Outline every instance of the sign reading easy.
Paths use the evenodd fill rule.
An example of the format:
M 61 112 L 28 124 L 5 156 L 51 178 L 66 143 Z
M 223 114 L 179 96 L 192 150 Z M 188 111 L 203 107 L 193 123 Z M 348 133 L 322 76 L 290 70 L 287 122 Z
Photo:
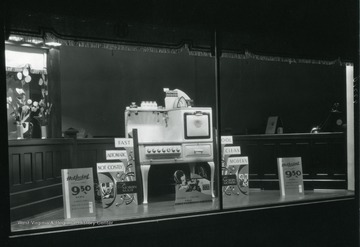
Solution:
M 123 148 L 128 147 L 133 147 L 133 139 L 129 138 L 115 138 L 115 147 L 118 148 L 125 147 Z

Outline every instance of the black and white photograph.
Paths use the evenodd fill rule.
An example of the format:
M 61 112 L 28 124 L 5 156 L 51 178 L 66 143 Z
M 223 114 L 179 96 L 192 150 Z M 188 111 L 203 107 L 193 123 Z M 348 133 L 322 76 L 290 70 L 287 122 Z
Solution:
M 167 246 L 342 247 L 360 247 L 360 169 L 359 109 L 360 5 L 358 0 L 250 0 L 166 0 L 43 1 L 3 0 L 0 5 L 1 33 L 1 141 L 2 141 L 0 246 L 60 246 L 115 246 L 156 247 Z

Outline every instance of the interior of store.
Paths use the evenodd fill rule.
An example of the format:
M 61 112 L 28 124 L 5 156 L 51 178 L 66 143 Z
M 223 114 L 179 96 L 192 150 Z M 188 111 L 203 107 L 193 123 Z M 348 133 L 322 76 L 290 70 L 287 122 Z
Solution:
M 180 4 L 176 10 L 164 1 L 147 2 L 148 11 L 138 8 L 126 11 L 122 8 L 112 9 L 112 1 L 95 13 L 87 4 L 82 13 L 70 11 L 56 4 L 52 7 L 42 5 L 16 8 L 10 3 L 4 27 L 4 98 L 4 123 L 8 127 L 3 132 L 8 153 L 5 183 L 8 213 L 8 242 L 25 244 L 29 238 L 43 243 L 57 239 L 80 241 L 77 235 L 89 235 L 87 242 L 102 243 L 96 236 L 107 236 L 107 243 L 114 242 L 114 236 L 124 239 L 130 234 L 145 237 L 122 241 L 127 244 L 165 246 L 186 236 L 200 243 L 231 246 L 235 242 L 223 236 L 238 234 L 239 229 L 244 231 L 243 243 L 262 244 L 266 241 L 272 246 L 279 241 L 273 237 L 280 234 L 285 242 L 292 241 L 295 231 L 303 237 L 292 246 L 349 246 L 359 240 L 358 201 L 358 53 L 358 24 L 352 19 L 359 14 L 351 8 L 358 5 L 351 2 L 343 5 L 330 1 L 329 11 L 318 11 L 323 5 L 287 4 L 281 5 L 259 0 L 266 3 L 260 7 L 255 4 L 210 5 L 203 9 L 204 3 L 192 5 L 191 10 Z M 263 17 L 257 22 L 251 21 L 255 14 Z M 343 239 L 334 235 L 343 230 Z M 229 226 L 224 230 L 219 230 L 219 224 Z M 337 217 L 328 216 L 336 210 Z M 160 3 L 164 8 L 152 8 Z
M 264 61 L 253 59 L 222 58 L 220 63 L 221 71 L 220 93 L 221 135 L 232 135 L 235 139 L 234 144 L 238 144 L 242 149 L 242 155 L 249 156 L 251 165 L 249 172 L 252 199 L 229 203 L 229 207 L 249 207 L 295 201 L 302 201 L 352 195 L 348 190 L 349 181 L 346 163 L 346 84 L 346 66 L 337 64 L 314 64 L 308 63 L 294 64 L 276 61 Z M 62 46 L 57 48 L 55 53 L 47 53 L 48 65 L 53 60 L 59 60 L 59 67 L 50 67 L 47 77 L 51 78 L 51 73 L 55 74 L 60 85 L 50 87 L 52 81 L 49 79 L 49 97 L 58 98 L 53 104 L 52 122 L 61 120 L 61 124 L 53 125 L 52 134 L 64 137 L 69 129 L 76 130 L 76 148 L 71 148 L 72 152 L 78 152 L 76 159 L 66 157 L 59 165 L 52 158 L 42 159 L 33 163 L 35 174 L 20 162 L 13 162 L 13 202 L 14 214 L 13 231 L 24 230 L 24 225 L 18 224 L 18 220 L 33 219 L 34 215 L 25 214 L 28 202 L 37 204 L 40 200 L 34 201 L 18 200 L 19 195 L 27 197 L 28 190 L 36 188 L 55 199 L 50 203 L 35 216 L 46 222 L 50 220 L 56 215 L 56 220 L 61 221 L 63 213 L 59 180 L 60 170 L 65 168 L 92 167 L 96 174 L 96 164 L 104 161 L 104 149 L 111 147 L 114 138 L 125 137 L 126 117 L 125 110 L 131 104 L 139 104 L 144 101 L 156 101 L 158 106 L 165 105 L 163 87 L 177 88 L 188 93 L 195 107 L 212 107 L 215 116 L 216 103 L 215 62 L 213 57 L 194 56 L 185 51 L 174 54 L 164 54 L 152 52 L 117 51 L 98 48 L 82 48 L 71 46 Z M 218 199 L 196 206 L 184 206 L 167 209 L 168 204 L 175 201 L 174 172 L 181 169 L 190 174 L 189 167 L 185 164 L 158 164 L 150 170 L 148 188 L 150 208 L 146 210 L 140 207 L 131 213 L 112 214 L 113 219 L 123 220 L 191 212 L 214 210 L 219 208 Z M 303 163 L 306 197 L 280 198 L 276 160 L 281 155 L 292 157 L 301 156 Z M 37 82 L 42 75 L 30 73 L 33 80 L 24 85 L 29 92 L 29 97 L 35 100 L 40 90 Z M 266 135 L 268 117 L 277 116 L 282 129 L 282 134 Z M 21 82 L 16 76 L 17 72 L 8 71 L 8 97 Z M 24 141 L 39 139 L 40 127 L 34 117 L 32 135 Z M 31 53 L 34 48 L 28 50 L 20 44 L 8 42 L 8 49 Z M 56 181 L 50 185 L 58 188 L 55 192 L 46 189 L 49 184 L 37 185 L 49 179 Z M 210 167 L 205 163 L 198 162 L 197 169 L 201 168 L 210 175 Z M 16 129 L 9 128 L 9 140 L 16 139 Z M 17 185 L 32 182 L 33 188 L 27 184 L 22 192 Z M 96 151 L 92 151 L 95 145 L 86 144 L 97 140 L 104 141 L 96 144 Z M 21 140 L 15 140 L 12 143 L 15 151 Z M 8 122 L 11 123 L 11 109 L 8 110 Z M 319 127 L 319 133 L 312 133 L 313 127 Z M 82 141 L 84 144 L 82 153 L 78 150 Z M 17 154 L 12 148 L 11 153 L 14 158 Z M 331 156 L 325 154 L 328 150 L 332 150 Z M 265 148 L 270 142 L 274 147 Z M 29 227 L 34 230 L 40 226 Z M 25 64 L 22 60 L 16 64 Z M 263 157 L 259 158 L 259 149 Z M 97 208 L 101 208 L 101 199 Z M 41 145 L 34 155 L 41 150 Z M 318 191 L 325 190 L 325 194 Z

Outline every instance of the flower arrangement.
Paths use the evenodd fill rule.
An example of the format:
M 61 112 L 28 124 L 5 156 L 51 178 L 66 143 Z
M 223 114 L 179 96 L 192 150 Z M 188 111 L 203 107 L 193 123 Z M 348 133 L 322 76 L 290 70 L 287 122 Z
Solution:
M 7 95 L 7 104 L 9 120 L 14 119 L 14 124 L 16 124 L 16 128 L 17 138 L 19 139 L 32 137 L 34 126 L 37 130 L 40 125 L 41 137 L 46 139 L 47 133 L 47 128 L 43 126 L 49 125 L 50 116 L 52 109 L 52 105 L 50 101 L 48 87 L 48 78 L 46 74 L 31 74 L 31 68 L 29 64 L 18 72 L 15 73 L 11 71 L 7 73 L 7 84 L 8 88 Z M 31 99 L 29 96 L 31 91 Z M 14 128 L 10 128 L 9 132 Z M 35 135 L 39 135 L 37 131 Z
M 16 88 L 14 92 L 13 93 L 13 97 L 11 96 L 7 97 L 7 108 L 13 110 L 10 114 L 14 119 L 16 124 L 21 125 L 19 124 L 24 124 L 25 122 L 30 121 L 31 114 L 32 112 L 36 112 L 38 108 L 39 103 L 30 99 L 26 99 L 26 95 L 24 90 L 21 88 Z
M 41 88 L 41 97 L 42 97 L 39 102 L 36 110 L 38 110 L 37 114 L 38 115 L 33 117 L 38 121 L 41 126 L 45 126 L 49 124 L 48 123 L 52 107 L 52 103 L 49 102 L 48 84 L 48 80 L 43 73 L 39 80 L 39 85 Z
M 30 70 L 30 66 L 28 63 L 21 71 L 16 74 L 16 78 L 21 82 L 21 88 L 17 87 L 9 90 L 9 95 L 11 95 L 7 97 L 7 108 L 14 110 L 10 114 L 14 119 L 16 124 L 20 125 L 26 123 L 24 122 L 30 121 L 30 116 L 32 111 L 36 111 L 36 109 L 38 103 L 34 102 L 30 99 L 26 99 L 26 94 L 23 88 L 27 84 L 31 82 Z

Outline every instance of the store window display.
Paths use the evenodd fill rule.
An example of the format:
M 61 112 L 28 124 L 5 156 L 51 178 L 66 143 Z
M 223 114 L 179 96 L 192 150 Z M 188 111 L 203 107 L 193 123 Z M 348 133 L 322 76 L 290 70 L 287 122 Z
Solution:
M 349 197 L 354 194 L 349 190 L 345 150 L 346 138 L 342 129 L 331 132 L 310 133 L 312 125 L 320 123 L 328 113 L 328 103 L 340 102 L 336 110 L 347 103 L 343 100 L 344 68 L 340 66 L 335 70 L 328 65 L 295 65 L 283 63 L 241 59 L 221 58 L 221 84 L 216 84 L 214 67 L 216 62 L 213 56 L 193 56 L 183 47 L 175 53 L 84 48 L 64 44 L 59 50 L 61 61 L 53 72 L 60 74 L 61 80 L 55 83 L 60 90 L 50 92 L 45 87 L 51 85 L 50 72 L 39 74 L 30 73 L 34 86 L 19 92 L 19 100 L 32 95 L 47 96 L 43 104 L 41 98 L 32 101 L 34 121 L 53 113 L 54 107 L 62 111 L 57 115 L 63 137 L 41 139 L 39 134 L 25 139 L 9 138 L 12 231 L 49 229 L 76 225 L 80 227 L 89 222 L 95 225 L 119 223 L 126 221 L 139 221 L 151 218 L 208 212 L 218 212 L 224 209 L 237 209 L 316 200 L 326 198 Z M 304 196 L 281 197 L 276 159 L 282 157 L 301 157 Z M 310 91 L 321 91 L 322 83 L 314 85 L 312 81 L 320 81 L 332 86 L 332 91 L 320 97 L 308 97 L 305 102 L 300 94 L 307 95 L 307 86 L 312 85 Z M 266 135 L 266 121 L 274 115 L 283 129 Z M 81 207 L 81 217 L 67 217 L 72 206 Z M 270 97 L 277 89 L 282 96 L 280 101 Z M 296 86 L 298 94 L 288 94 L 286 89 Z M 303 71 L 313 71 L 314 78 L 305 77 Z M 278 70 L 283 71 L 283 66 L 288 67 L 283 79 Z M 270 78 L 271 83 L 263 86 L 264 77 Z M 80 184 L 63 185 L 74 180 Z M 326 155 L 327 150 L 332 150 L 332 156 Z M 73 195 L 79 202 L 70 201 Z M 287 111 L 290 104 L 295 110 Z M 92 178 L 90 183 L 85 182 L 86 178 Z M 21 222 L 38 222 L 29 225 Z M 217 96 L 217 86 L 222 93 Z M 51 100 L 57 97 L 57 105 Z M 54 226 L 45 222 L 57 222 Z M 88 194 L 95 195 L 86 200 Z M 310 104 L 318 106 L 309 109 Z M 338 79 L 330 82 L 331 77 Z M 325 189 L 326 193 L 318 191 Z
M 204 1 L 182 2 L 151 1 L 126 3 L 112 0 L 99 4 L 78 1 L 44 4 L 41 0 L 22 5 L 17 1 L 5 1 L 2 38 L 6 46 L 46 51 L 46 74 L 35 70 L 35 63 L 27 61 L 15 67 L 16 71 L 6 70 L 4 53 L 2 59 L 4 71 L 11 72 L 11 89 L 7 95 L 6 74 L 2 73 L 4 124 L 13 127 L 9 136 L 6 126 L 2 131 L 5 151 L 2 183 L 5 212 L 2 228 L 10 246 L 47 245 L 110 245 L 159 246 L 185 242 L 189 245 L 231 246 L 238 242 L 252 246 L 285 246 L 290 244 L 308 246 L 356 246 L 358 238 L 358 194 L 355 190 L 358 178 L 357 163 L 358 108 L 351 93 L 359 87 L 352 82 L 358 78 L 358 5 L 356 0 L 340 3 L 336 1 L 304 3 L 299 2 L 239 1 L 209 3 Z M 18 138 L 10 105 L 6 116 L 6 103 L 25 104 L 29 110 L 28 98 L 32 100 L 31 116 L 24 114 L 33 124 L 33 134 Z M 41 138 L 40 122 L 34 117 L 39 115 L 42 92 L 41 86 L 47 86 L 50 111 L 47 137 Z M 173 109 L 167 109 L 175 94 L 183 93 Z M 127 131 L 127 109 L 131 114 L 132 131 Z
M 55 92 L 55 96 L 61 96 L 61 129 L 64 134 L 62 138 L 49 138 L 41 140 L 35 136 L 27 139 L 9 140 L 12 171 L 11 191 L 12 231 L 18 232 L 23 230 L 69 226 L 89 220 L 95 223 L 145 219 L 144 218 L 219 210 L 216 170 L 215 120 L 215 86 L 213 74 L 207 72 L 213 67 L 214 59 L 191 56 L 182 48 L 179 54 L 164 54 L 141 52 L 115 51 L 100 49 L 77 48 L 70 46 L 62 46 L 60 50 L 61 63 L 56 72 L 61 74 L 61 93 Z M 180 169 L 186 174 L 188 186 L 192 188 L 183 195 L 178 195 L 177 185 L 173 174 Z M 40 224 L 22 224 L 27 218 Z M 46 196 L 39 200 L 36 196 L 38 190 Z M 79 211 L 70 212 L 72 207 L 84 207 Z M 30 143 L 36 149 L 32 152 L 27 151 Z M 96 53 L 101 60 L 89 60 Z M 34 196 L 29 196 L 27 188 L 33 189 Z M 87 177 L 92 177 L 93 183 L 85 183 Z M 74 130 L 75 136 L 66 135 L 70 130 Z M 86 196 L 94 192 L 94 201 Z M 133 70 L 134 66 L 138 67 L 143 73 Z M 40 222 L 59 222 L 54 225 Z M 38 81 L 48 79 L 40 76 Z M 88 169 L 92 170 L 93 175 L 89 174 Z M 204 85 L 208 90 L 201 90 Z

